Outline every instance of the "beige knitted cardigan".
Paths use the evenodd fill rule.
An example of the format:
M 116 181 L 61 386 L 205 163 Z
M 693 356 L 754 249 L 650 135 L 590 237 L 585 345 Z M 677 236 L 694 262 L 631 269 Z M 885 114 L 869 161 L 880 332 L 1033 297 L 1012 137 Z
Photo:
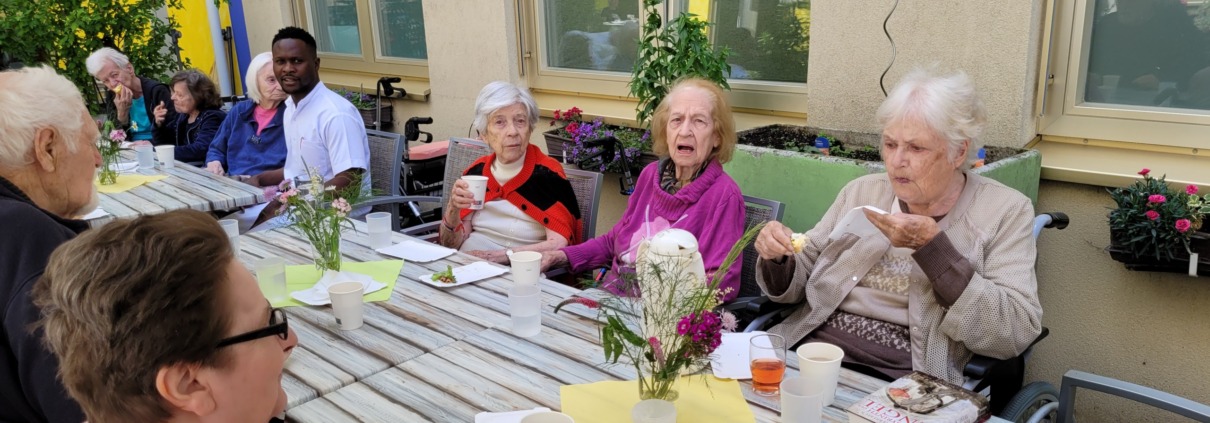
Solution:
M 963 192 L 955 205 L 939 224 L 955 248 L 969 260 L 975 269 L 975 274 L 958 300 L 948 310 L 937 302 L 931 285 L 910 285 L 908 307 L 913 369 L 926 372 L 956 383 L 962 383 L 962 369 L 974 353 L 996 358 L 1009 358 L 1020 354 L 1040 334 L 1042 310 L 1038 300 L 1035 271 L 1036 248 L 1032 233 L 1033 208 L 1029 200 L 1018 192 L 995 181 L 968 172 Z M 811 241 L 795 258 L 796 264 L 790 286 L 782 295 L 770 296 L 773 301 L 783 303 L 807 303 L 770 331 L 785 336 L 792 346 L 819 326 L 830 316 L 853 288 L 889 249 L 889 241 L 881 234 L 862 238 L 849 233 L 831 241 L 827 236 L 849 210 L 864 204 L 890 210 L 894 196 L 886 173 L 861 177 L 847 184 L 819 223 L 807 233 Z M 758 271 L 757 282 L 767 293 L 766 272 Z

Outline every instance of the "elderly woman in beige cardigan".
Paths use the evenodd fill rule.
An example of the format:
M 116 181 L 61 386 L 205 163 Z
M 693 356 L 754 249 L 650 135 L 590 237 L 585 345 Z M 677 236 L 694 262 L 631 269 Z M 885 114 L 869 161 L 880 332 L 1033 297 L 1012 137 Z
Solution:
M 960 384 L 963 368 L 973 353 L 1004 359 L 1020 354 L 1040 332 L 1042 310 L 1038 300 L 1034 267 L 1036 251 L 1031 232 L 1033 210 L 1030 201 L 1014 189 L 966 170 L 987 116 L 969 78 L 963 72 L 942 76 L 918 69 L 905 77 L 876 112 L 883 129 L 881 151 L 888 173 L 860 177 L 845 186 L 821 221 L 806 234 L 809 239 L 798 253 L 791 242 L 792 230 L 777 222 L 770 222 L 757 237 L 758 282 L 775 303 L 806 303 L 772 330 L 793 343 L 824 341 L 844 348 L 846 359 L 895 378 L 917 369 Z M 868 205 L 891 212 L 885 215 L 862 209 L 855 218 L 869 220 L 877 230 L 830 233 L 852 209 Z

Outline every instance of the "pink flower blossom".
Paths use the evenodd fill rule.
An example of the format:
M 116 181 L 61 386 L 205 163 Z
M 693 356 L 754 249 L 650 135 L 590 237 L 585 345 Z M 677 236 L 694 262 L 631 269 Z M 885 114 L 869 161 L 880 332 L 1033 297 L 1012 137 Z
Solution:
M 1181 233 L 1186 233 L 1191 227 L 1191 222 L 1187 219 L 1178 219 L 1175 223 L 1176 230 Z
M 1196 195 L 1198 191 L 1198 187 L 1195 185 L 1187 185 L 1186 189 L 1185 190 L 1188 195 Z
M 289 189 L 278 194 L 278 198 L 279 202 L 285 203 L 291 197 L 297 195 L 297 190 L 293 188 Z
M 347 201 L 343 198 L 338 198 L 331 203 L 333 208 L 337 211 L 338 216 L 343 217 L 347 215 L 351 212 L 351 207 Z
M 109 133 L 109 138 L 114 141 L 119 141 L 119 142 L 127 140 L 127 135 L 125 131 L 118 129 L 114 129 Z
M 1150 169 L 1146 168 L 1143 168 L 1142 170 L 1137 173 L 1145 177 L 1150 173 Z
M 662 349 L 662 345 L 659 340 L 655 337 L 651 337 L 647 340 L 652 348 L 654 357 L 658 365 L 658 367 L 663 368 L 665 364 L 665 359 L 666 359 L 664 351 Z
M 721 325 L 722 329 L 728 332 L 733 332 L 736 330 L 738 323 L 737 319 L 735 315 L 728 311 L 724 310 L 722 313 L 721 321 L 722 319 Z
M 1147 210 L 1145 214 L 1148 219 L 1153 221 L 1159 219 L 1160 215 L 1157 211 L 1153 210 Z
M 1152 204 L 1158 204 L 1163 203 L 1166 201 L 1166 197 L 1164 195 L 1160 194 L 1153 194 L 1148 197 L 1148 202 Z
M 555 310 L 556 314 L 563 306 L 570 304 L 578 304 L 583 305 L 591 309 L 598 309 L 601 305 L 596 301 L 588 298 L 580 297 L 572 297 L 562 301 L 556 306 Z

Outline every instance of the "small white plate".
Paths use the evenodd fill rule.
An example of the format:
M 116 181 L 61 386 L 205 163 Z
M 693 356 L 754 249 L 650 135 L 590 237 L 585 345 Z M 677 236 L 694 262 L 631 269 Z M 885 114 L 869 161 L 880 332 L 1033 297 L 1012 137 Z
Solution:
M 506 273 L 508 270 L 504 268 L 492 265 L 486 262 L 476 262 L 471 264 L 452 268 L 456 282 L 454 283 L 445 283 L 432 280 L 432 273 L 419 276 L 420 281 L 436 287 L 445 288 L 457 286 L 471 283 Z
M 404 240 L 406 241 L 386 247 L 381 248 L 374 250 L 380 253 L 386 255 L 404 259 L 411 262 L 431 262 L 448 256 L 454 253 L 456 250 L 430 243 L 412 240 Z

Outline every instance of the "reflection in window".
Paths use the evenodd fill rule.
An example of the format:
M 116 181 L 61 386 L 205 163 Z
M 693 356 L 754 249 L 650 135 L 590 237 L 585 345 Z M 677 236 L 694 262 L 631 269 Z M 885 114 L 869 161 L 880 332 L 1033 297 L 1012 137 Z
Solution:
M 355 0 L 308 0 L 308 11 L 311 18 L 312 34 L 315 38 L 319 52 L 360 55 L 361 53 L 358 17 Z
M 806 83 L 809 36 L 810 2 L 790 0 L 680 0 L 681 9 L 709 19 L 712 24 L 711 37 L 716 48 L 730 47 L 731 79 L 747 79 L 768 81 Z
M 427 59 L 427 51 L 422 6 L 422 0 L 380 0 L 376 5 L 377 28 L 379 35 L 377 39 L 382 56 L 399 58 L 420 59 Z
M 639 0 L 549 0 L 544 3 L 544 19 L 547 65 L 553 67 L 588 70 L 631 72 L 636 58 L 639 32 Z
M 1094 8 L 1087 67 L 1085 101 L 1126 105 L 1202 109 L 1210 109 L 1210 33 L 1200 28 L 1197 23 L 1208 10 L 1204 2 L 1185 4 L 1180 0 L 1098 0 Z

